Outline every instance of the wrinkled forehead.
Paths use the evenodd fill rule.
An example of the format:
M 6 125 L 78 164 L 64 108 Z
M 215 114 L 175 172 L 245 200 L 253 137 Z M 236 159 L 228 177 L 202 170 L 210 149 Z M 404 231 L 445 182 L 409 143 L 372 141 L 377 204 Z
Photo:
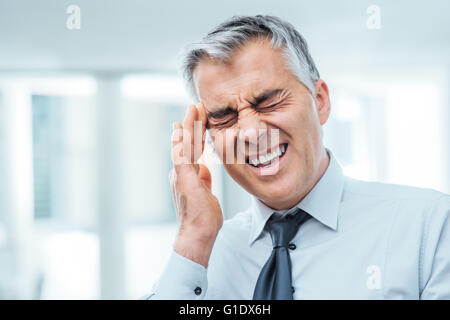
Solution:
M 216 79 L 208 83 L 207 87 L 199 84 L 198 91 L 200 99 L 209 107 L 213 109 L 225 105 L 234 105 L 249 100 L 267 90 L 273 86 L 269 78 L 264 79 L 264 75 L 263 72 L 255 71 L 257 72 L 248 73 L 240 75 L 234 78 L 224 80 Z
M 249 99 L 265 91 L 279 87 L 287 84 L 293 77 L 291 73 L 287 71 L 285 60 L 280 49 L 275 49 L 262 45 L 254 45 L 235 54 L 228 63 L 221 62 L 210 58 L 205 58 L 200 61 L 194 71 L 194 82 L 199 99 L 205 103 L 206 108 L 210 111 L 217 106 L 230 105 L 234 105 L 239 102 Z

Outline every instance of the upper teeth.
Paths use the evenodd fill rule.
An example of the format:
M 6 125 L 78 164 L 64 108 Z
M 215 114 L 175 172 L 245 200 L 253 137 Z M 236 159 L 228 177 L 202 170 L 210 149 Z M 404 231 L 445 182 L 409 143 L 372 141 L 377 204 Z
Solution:
M 278 146 L 272 153 L 268 153 L 264 155 L 259 155 L 259 158 L 249 159 L 249 163 L 254 166 L 256 166 L 260 164 L 265 164 L 269 162 L 270 162 L 277 157 L 281 156 L 285 151 L 285 145 L 280 145 L 282 146 Z

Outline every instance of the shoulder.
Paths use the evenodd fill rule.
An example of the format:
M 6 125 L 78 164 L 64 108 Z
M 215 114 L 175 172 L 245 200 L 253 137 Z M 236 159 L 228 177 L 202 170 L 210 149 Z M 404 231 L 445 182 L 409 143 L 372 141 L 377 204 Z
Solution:
M 412 223 L 415 218 L 424 223 L 439 216 L 442 218 L 449 215 L 450 209 L 450 195 L 428 188 L 422 188 L 396 184 L 363 181 L 347 177 L 344 190 L 343 205 L 346 201 L 351 205 L 358 203 L 374 206 L 380 208 L 384 207 L 394 209 L 390 212 L 396 212 L 398 217 L 403 221 L 407 220 Z
M 436 201 L 450 196 L 448 195 L 430 188 L 422 188 L 404 185 L 376 182 L 358 180 L 350 177 L 346 177 L 345 192 L 356 196 L 367 197 L 371 197 L 380 199 L 400 201 L 421 201 L 423 202 Z

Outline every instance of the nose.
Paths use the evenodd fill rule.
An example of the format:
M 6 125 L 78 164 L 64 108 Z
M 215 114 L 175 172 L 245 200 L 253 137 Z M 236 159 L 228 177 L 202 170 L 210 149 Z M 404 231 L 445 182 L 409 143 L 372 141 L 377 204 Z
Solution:
M 267 136 L 267 124 L 258 117 L 258 115 L 250 111 L 241 114 L 238 123 L 239 131 L 237 137 L 238 141 L 238 145 L 242 147 L 248 146 L 250 150 L 257 152 L 257 147 L 259 144 L 261 149 L 265 147 L 260 144 L 265 143 Z
M 240 127 L 239 130 L 238 138 L 239 140 L 248 144 L 256 144 L 261 140 L 267 135 L 267 128 L 253 127 L 244 128 Z

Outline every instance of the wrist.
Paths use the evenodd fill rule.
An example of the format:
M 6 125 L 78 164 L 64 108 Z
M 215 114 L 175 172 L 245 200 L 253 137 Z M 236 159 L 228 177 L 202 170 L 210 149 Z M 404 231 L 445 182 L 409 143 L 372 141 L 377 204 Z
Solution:
M 182 235 L 179 235 L 174 245 L 174 251 L 188 259 L 193 261 L 207 268 L 209 260 L 216 237 L 210 237 L 199 239 L 191 237 L 187 237 Z

